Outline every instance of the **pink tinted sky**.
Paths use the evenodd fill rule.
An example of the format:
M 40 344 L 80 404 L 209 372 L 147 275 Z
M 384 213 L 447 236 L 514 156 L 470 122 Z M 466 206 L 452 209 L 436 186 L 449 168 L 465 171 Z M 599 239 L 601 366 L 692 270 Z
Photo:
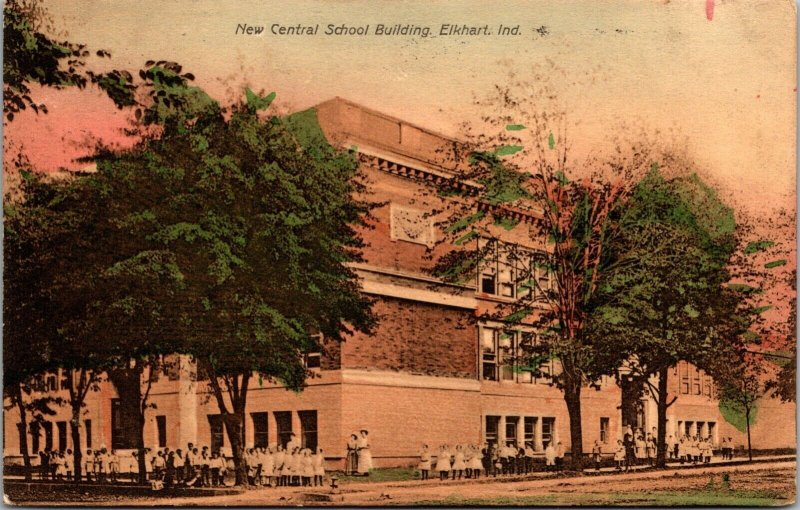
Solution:
M 44 1 L 55 21 L 70 40 L 112 52 L 111 61 L 92 59 L 93 67 L 139 69 L 147 59 L 177 60 L 197 76 L 197 83 L 219 98 L 231 97 L 246 84 L 256 89 L 276 90 L 283 108 L 304 108 L 338 95 L 455 137 L 462 122 L 486 113 L 473 104 L 473 98 L 486 95 L 511 72 L 519 79 L 530 80 L 552 61 L 563 71 L 547 77 L 576 123 L 571 140 L 585 150 L 602 148 L 606 134 L 622 120 L 654 130 L 676 130 L 699 168 L 730 198 L 753 212 L 768 215 L 773 207 L 795 207 L 795 6 L 790 0 L 715 0 L 712 21 L 705 1 L 625 0 L 610 2 L 579 0 L 489 3 L 474 1 L 431 2 L 427 1 L 367 2 L 362 0 L 222 3 L 209 0 L 176 1 Z M 48 106 L 49 115 L 24 114 L 6 128 L 6 142 L 23 145 L 33 162 L 43 170 L 80 167 L 73 159 L 87 153 L 94 137 L 117 142 L 126 118 L 96 91 L 55 91 L 35 91 Z M 520 37 L 439 37 L 415 38 L 307 36 L 303 37 L 234 35 L 238 23 L 259 25 L 336 24 L 364 25 L 411 23 L 431 27 L 435 34 L 442 23 L 521 25 Z M 533 29 L 546 26 L 546 36 Z

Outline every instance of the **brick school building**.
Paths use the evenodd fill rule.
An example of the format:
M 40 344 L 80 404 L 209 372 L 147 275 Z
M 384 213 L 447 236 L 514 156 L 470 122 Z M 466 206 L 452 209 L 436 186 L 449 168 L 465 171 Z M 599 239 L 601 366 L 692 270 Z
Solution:
M 479 319 L 483 312 L 518 299 L 514 264 L 504 254 L 504 245 L 521 246 L 532 258 L 545 252 L 544 240 L 531 235 L 538 217 L 534 209 L 507 210 L 521 224 L 510 232 L 497 225 L 495 235 L 502 239 L 471 280 L 452 285 L 430 276 L 435 259 L 454 247 L 444 242 L 441 223 L 447 218 L 447 199 L 436 191 L 462 172 L 465 159 L 457 141 L 337 97 L 299 115 L 315 116 L 326 139 L 341 148 L 355 147 L 367 181 L 371 199 L 383 205 L 374 210 L 373 228 L 362 231 L 367 245 L 363 263 L 355 265 L 364 293 L 373 298 L 380 322 L 373 336 L 355 335 L 340 345 L 326 345 L 326 352 L 308 356 L 306 361 L 314 374 L 303 393 L 293 393 L 273 384 L 251 382 L 245 423 L 247 447 L 286 443 L 294 432 L 305 447 L 324 447 L 329 468 L 343 465 L 348 435 L 367 428 L 376 467 L 415 465 L 421 445 L 501 443 L 522 444 L 530 442 L 540 455 L 549 441 L 561 441 L 569 452 L 569 420 L 562 394 L 548 379 L 514 367 L 516 345 L 527 332 L 503 333 L 500 323 Z M 229 444 L 214 400 L 189 358 L 172 355 L 168 369 L 154 377 L 144 434 L 147 447 L 185 448 L 189 442 L 225 451 Z M 725 437 L 733 437 L 736 445 L 746 444 L 746 436 L 725 420 L 714 397 L 712 379 L 686 362 L 680 364 L 670 372 L 670 393 L 679 398 L 668 410 L 668 435 L 682 433 L 710 435 L 716 445 Z M 88 395 L 81 422 L 82 448 L 118 448 L 123 470 L 135 468 L 130 454 L 130 432 L 112 384 L 105 382 Z M 583 451 L 590 451 L 596 439 L 610 451 L 621 434 L 620 390 L 613 378 L 604 378 L 582 392 Z M 69 430 L 70 411 L 67 406 L 20 431 L 15 408 L 4 412 L 4 462 L 21 463 L 19 434 L 27 434 L 31 455 L 41 450 L 73 448 Z M 753 433 L 754 448 L 795 447 L 795 407 L 767 399 L 760 405 Z M 649 433 L 656 424 L 656 403 L 646 398 L 635 424 Z M 42 375 L 37 390 L 55 395 L 63 392 L 60 373 Z M 543 288 L 550 285 L 548 273 L 534 274 Z M 557 363 L 549 360 L 540 370 L 558 370 Z M 540 314 L 546 305 L 542 300 L 533 307 Z M 469 182 L 458 182 L 458 186 L 474 186 Z

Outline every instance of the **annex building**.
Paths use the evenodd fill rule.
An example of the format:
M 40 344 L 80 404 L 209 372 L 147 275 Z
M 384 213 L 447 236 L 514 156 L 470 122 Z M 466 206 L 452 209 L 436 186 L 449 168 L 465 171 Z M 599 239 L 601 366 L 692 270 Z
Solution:
M 355 266 L 364 292 L 373 298 L 380 321 L 374 336 L 357 335 L 306 360 L 316 375 L 299 395 L 277 386 L 250 384 L 246 426 L 246 446 L 262 446 L 287 441 L 291 432 L 297 433 L 305 447 L 323 446 L 330 467 L 344 460 L 347 437 L 354 431 L 368 429 L 375 466 L 415 465 L 420 445 L 500 443 L 531 443 L 542 456 L 545 443 L 560 439 L 569 452 L 569 418 L 561 392 L 546 379 L 533 377 L 530 372 L 515 370 L 511 356 L 518 338 L 500 333 L 500 324 L 477 320 L 483 311 L 515 299 L 514 264 L 503 258 L 502 246 L 480 269 L 474 280 L 455 285 L 432 278 L 429 271 L 436 256 L 447 251 L 440 225 L 445 204 L 434 186 L 454 178 L 463 162 L 457 141 L 337 97 L 314 108 L 321 128 L 329 142 L 342 148 L 356 147 L 374 201 L 385 204 L 374 210 L 374 228 L 365 230 L 365 262 Z M 144 437 L 148 447 L 184 448 L 188 442 L 224 449 L 229 445 L 214 401 L 190 360 L 175 356 L 175 363 L 153 383 Z M 680 433 L 711 435 L 716 444 L 724 437 L 733 437 L 736 445 L 746 444 L 746 436 L 725 421 L 715 400 L 711 378 L 687 363 L 681 363 L 670 372 L 670 393 L 678 398 L 668 411 L 668 435 Z M 596 439 L 610 448 L 621 435 L 620 390 L 612 377 L 582 391 L 583 449 L 589 452 Z M 117 448 L 125 458 L 125 427 L 113 385 L 102 382 L 99 391 L 89 393 L 82 418 L 82 448 Z M 69 431 L 70 409 L 66 407 L 21 431 L 15 409 L 5 409 L 3 454 L 6 462 L 21 463 L 19 434 L 27 434 L 30 450 L 73 448 Z M 796 407 L 769 400 L 761 403 L 751 437 L 755 448 L 795 447 L 794 413 Z M 526 227 L 537 221 L 535 210 L 509 210 L 521 224 L 510 232 L 497 227 L 503 242 L 522 246 L 534 257 L 545 250 L 544 240 L 535 241 Z M 647 432 L 656 426 L 656 406 L 648 399 L 637 421 Z M 60 373 L 42 376 L 39 390 L 54 393 L 62 392 Z M 542 287 L 550 284 L 548 274 L 536 274 Z M 779 431 L 769 426 L 770 422 L 783 424 Z

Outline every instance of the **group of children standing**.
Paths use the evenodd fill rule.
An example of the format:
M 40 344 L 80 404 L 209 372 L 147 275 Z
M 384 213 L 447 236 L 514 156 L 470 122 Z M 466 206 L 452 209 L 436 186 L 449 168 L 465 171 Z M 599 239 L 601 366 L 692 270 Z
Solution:
M 303 448 L 290 441 L 285 449 L 279 445 L 271 445 L 267 448 L 250 448 L 245 452 L 244 459 L 248 472 L 248 480 L 251 485 L 270 486 L 322 486 L 324 482 L 325 471 L 323 449 L 318 447 L 313 453 L 309 448 Z
M 476 445 L 441 445 L 434 454 L 426 444 L 419 453 L 420 461 L 418 466 L 422 480 L 430 479 L 430 471 L 437 471 L 440 480 L 468 478 L 477 479 L 482 473 L 486 476 L 530 474 L 534 469 L 535 452 L 531 443 L 526 443 L 524 447 L 518 447 L 511 445 L 503 445 L 497 446 L 491 443 L 484 443 L 482 448 Z M 544 449 L 546 470 L 559 470 L 563 466 L 564 450 L 562 443 L 549 441 Z
M 82 477 L 88 482 L 94 481 L 102 483 L 117 481 L 120 473 L 120 461 L 115 450 L 108 451 L 105 447 L 97 450 L 88 449 L 85 455 L 81 457 Z M 40 479 L 58 481 L 64 480 L 71 481 L 75 478 L 76 474 L 74 467 L 74 457 L 71 449 L 55 451 L 46 450 L 39 452 L 40 463 L 39 467 Z
M 654 434 L 644 435 L 640 429 L 634 434 L 629 428 L 622 440 L 618 440 L 616 449 L 614 453 L 614 460 L 618 470 L 629 470 L 632 466 L 645 464 L 654 465 L 657 451 L 657 441 Z M 691 436 L 687 434 L 680 437 L 670 435 L 665 439 L 669 460 L 678 461 L 682 464 L 687 463 L 695 464 L 702 463 L 710 463 L 713 457 L 713 441 L 711 437 Z M 725 438 L 720 448 L 724 459 L 733 459 L 732 438 Z M 599 461 L 596 459 L 596 464 L 599 470 Z M 595 452 L 599 448 L 596 441 Z

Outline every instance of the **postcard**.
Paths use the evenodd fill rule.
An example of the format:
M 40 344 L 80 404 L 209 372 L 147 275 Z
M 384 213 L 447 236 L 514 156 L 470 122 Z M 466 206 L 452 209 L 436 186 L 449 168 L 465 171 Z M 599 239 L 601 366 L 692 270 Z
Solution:
M 8 0 L 4 5 L 3 484 L 6 504 L 29 506 L 769 506 L 793 504 L 796 497 L 796 5 L 790 1 L 696 0 L 376 1 L 173 1 Z

